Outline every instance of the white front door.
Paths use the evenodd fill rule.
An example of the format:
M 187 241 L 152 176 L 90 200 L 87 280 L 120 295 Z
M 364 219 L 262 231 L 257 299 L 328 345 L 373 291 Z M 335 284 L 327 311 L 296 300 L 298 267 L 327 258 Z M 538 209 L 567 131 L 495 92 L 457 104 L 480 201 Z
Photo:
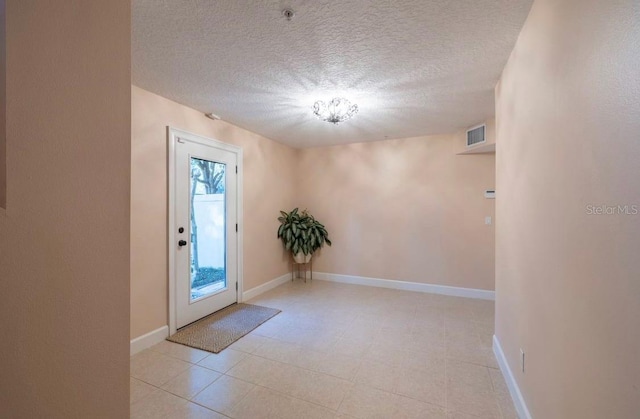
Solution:
M 236 147 L 170 128 L 169 133 L 170 157 L 170 190 L 169 199 L 170 219 L 169 223 L 170 278 L 170 302 L 174 309 L 170 310 L 171 322 L 171 332 L 238 301 L 239 248 L 238 243 L 238 162 L 241 152 Z

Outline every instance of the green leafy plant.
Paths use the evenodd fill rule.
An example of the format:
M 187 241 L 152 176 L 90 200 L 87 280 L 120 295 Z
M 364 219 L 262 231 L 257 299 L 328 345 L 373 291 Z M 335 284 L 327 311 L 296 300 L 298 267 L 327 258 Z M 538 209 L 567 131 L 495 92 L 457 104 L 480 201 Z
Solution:
M 288 213 L 280 210 L 281 216 L 277 218 L 281 224 L 278 229 L 277 237 L 282 240 L 284 247 L 295 255 L 301 252 L 307 255 L 312 254 L 318 249 L 324 246 L 325 243 L 330 246 L 332 244 L 328 237 L 328 233 L 324 225 L 319 222 L 310 214 L 306 210 L 300 211 L 296 208 Z

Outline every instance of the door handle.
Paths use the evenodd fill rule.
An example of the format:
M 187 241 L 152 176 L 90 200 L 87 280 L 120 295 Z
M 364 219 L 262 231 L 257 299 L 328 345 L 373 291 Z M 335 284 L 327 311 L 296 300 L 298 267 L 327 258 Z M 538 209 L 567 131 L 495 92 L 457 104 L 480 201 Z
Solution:
M 188 243 L 184 240 L 181 240 L 178 242 L 178 246 L 181 247 L 188 245 L 186 244 Z

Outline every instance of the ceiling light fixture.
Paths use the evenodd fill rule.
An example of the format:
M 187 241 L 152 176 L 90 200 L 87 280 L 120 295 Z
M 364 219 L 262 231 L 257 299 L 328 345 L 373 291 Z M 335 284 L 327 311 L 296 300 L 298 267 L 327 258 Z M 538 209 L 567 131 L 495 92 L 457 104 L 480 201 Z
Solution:
M 354 116 L 358 111 L 358 106 L 346 99 L 337 97 L 339 98 L 334 98 L 327 104 L 322 101 L 316 101 L 313 107 L 313 113 L 321 120 L 335 124 L 346 121 Z

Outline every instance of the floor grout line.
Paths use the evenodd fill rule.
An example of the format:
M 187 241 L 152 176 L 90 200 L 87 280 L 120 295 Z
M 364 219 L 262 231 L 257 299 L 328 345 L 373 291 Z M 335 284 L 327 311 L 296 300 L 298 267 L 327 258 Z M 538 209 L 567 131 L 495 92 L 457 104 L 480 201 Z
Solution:
M 491 371 L 496 371 L 495 365 L 486 365 L 490 360 L 484 361 L 484 333 L 491 330 L 489 322 L 473 320 L 473 316 L 487 318 L 491 315 L 489 306 L 466 302 L 456 297 L 432 296 L 401 291 L 388 292 L 384 290 L 366 293 L 356 307 L 352 307 L 352 299 L 358 301 L 357 293 L 345 297 L 340 291 L 354 288 L 325 286 L 312 288 L 305 285 L 282 285 L 267 293 L 271 305 L 290 315 L 276 326 L 269 327 L 266 336 L 257 329 L 247 336 L 259 337 L 258 344 L 244 348 L 229 348 L 244 355 L 242 359 L 223 372 L 201 364 L 204 360 L 218 354 L 207 354 L 197 361 L 187 360 L 177 352 L 163 351 L 152 346 L 149 351 L 189 364 L 188 368 L 172 377 L 160 386 L 150 383 L 138 377 L 133 378 L 158 390 L 223 415 L 228 415 L 194 401 L 196 397 L 224 376 L 253 385 L 251 392 L 243 395 L 230 409 L 245 401 L 254 388 L 262 388 L 290 399 L 307 403 L 337 415 L 341 410 L 347 398 L 357 386 L 379 390 L 394 395 L 397 404 L 406 399 L 443 409 L 447 416 L 452 411 L 449 379 L 452 363 L 482 368 L 488 376 L 494 404 L 497 408 L 496 414 L 504 417 L 503 408 L 498 400 L 497 392 Z M 283 391 L 230 375 L 231 371 L 251 357 L 272 363 L 278 368 L 290 368 L 317 376 L 345 383 L 345 391 L 335 396 L 331 404 L 335 409 Z M 428 364 L 405 363 L 396 357 L 385 362 L 383 351 L 369 353 L 374 348 L 379 347 L 381 341 L 384 347 L 392 348 L 396 345 L 408 356 L 432 357 L 443 363 L 444 379 L 444 406 L 400 393 L 399 384 L 406 373 L 412 371 L 419 373 L 414 379 L 420 379 Z M 220 375 L 188 399 L 161 388 L 194 366 L 205 368 Z M 383 365 L 393 370 L 393 387 L 389 391 L 376 388 L 369 383 L 358 381 L 366 361 Z M 317 359 L 309 364 L 293 363 L 261 351 L 270 341 L 292 352 L 310 350 L 317 352 Z M 358 350 L 349 355 L 335 352 L 333 346 L 353 336 L 353 331 L 358 335 L 354 348 L 369 346 L 361 355 L 353 356 Z M 335 329 L 322 324 L 322 316 L 317 313 L 322 306 L 336 318 L 348 312 L 349 320 L 342 322 Z M 343 358 L 357 360 L 358 364 L 351 370 L 329 370 L 322 367 L 334 353 L 338 359 L 334 365 L 340 367 Z M 296 342 L 294 334 L 288 332 L 279 337 L 279 330 L 287 330 L 297 317 L 305 321 L 298 328 L 312 331 L 304 333 L 304 343 Z M 405 304 L 408 308 L 376 324 L 387 312 L 385 307 L 392 298 L 396 298 L 397 304 Z M 469 336 L 472 343 L 469 350 L 459 346 L 452 352 L 452 340 L 458 335 L 464 336 L 466 328 L 470 332 Z M 314 330 L 332 337 L 333 343 L 325 347 L 320 340 L 313 338 Z M 423 335 L 426 344 L 406 346 L 409 341 Z M 431 319 L 433 326 L 425 327 L 420 334 L 420 318 Z M 442 341 L 443 355 L 439 354 L 439 344 L 431 345 L 427 342 L 433 337 L 436 343 Z M 373 326 L 370 331 L 358 334 L 359 328 Z M 250 302 L 260 304 L 260 296 Z M 393 343 L 397 339 L 402 339 L 403 344 Z M 324 307 L 326 301 L 331 303 L 329 308 Z M 405 318 L 412 322 L 408 327 Z M 137 404 L 150 395 L 145 395 Z M 457 345 L 464 345 L 464 339 Z

